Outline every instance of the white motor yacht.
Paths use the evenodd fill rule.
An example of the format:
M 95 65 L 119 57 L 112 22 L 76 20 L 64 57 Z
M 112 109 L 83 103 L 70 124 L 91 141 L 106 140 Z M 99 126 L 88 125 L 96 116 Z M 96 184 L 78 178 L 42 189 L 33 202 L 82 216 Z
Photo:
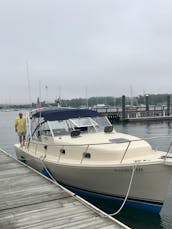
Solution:
M 104 198 L 122 200 L 127 196 L 127 202 L 131 205 L 156 212 L 160 211 L 167 194 L 169 182 L 172 174 L 172 160 L 167 152 L 157 151 L 153 150 L 148 142 L 137 137 L 121 133 L 116 132 L 113 128 L 107 117 L 101 116 L 98 112 L 87 109 L 47 108 L 42 108 L 31 111 L 27 116 L 28 130 L 27 142 L 24 148 L 17 144 L 15 146 L 17 158 L 43 173 L 47 171 L 60 183 L 73 190 L 77 190 L 84 193 L 100 196 Z

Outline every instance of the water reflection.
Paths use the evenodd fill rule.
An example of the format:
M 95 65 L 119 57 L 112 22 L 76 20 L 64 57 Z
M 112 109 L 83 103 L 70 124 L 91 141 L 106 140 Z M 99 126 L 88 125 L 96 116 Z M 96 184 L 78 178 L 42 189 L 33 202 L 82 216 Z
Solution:
M 144 228 L 158 229 L 165 228 L 163 227 L 163 223 L 161 220 L 161 216 L 158 214 L 153 213 L 142 210 L 129 207 L 127 207 L 125 206 L 119 214 L 114 217 L 130 227 L 133 228 L 146 229 Z M 90 197 L 85 199 L 87 199 L 87 200 L 109 214 L 116 212 L 120 207 L 121 205 L 116 203 L 112 203 L 112 201 L 110 200 L 94 199 L 96 198 L 93 199 Z
M 169 146 L 172 139 L 172 127 L 171 122 L 149 122 L 147 123 L 143 122 L 141 123 L 131 123 L 116 125 L 114 125 L 114 127 L 118 132 L 122 132 L 128 134 L 129 134 L 143 138 L 146 138 L 149 143 L 151 144 L 154 149 L 158 149 L 160 150 L 167 151 Z M 150 138 L 154 137 L 153 138 L 153 139 Z
M 160 228 L 171 229 L 172 227 L 172 182 L 171 180 L 169 187 L 169 191 L 165 202 L 160 214 L 155 214 L 141 210 L 137 210 L 133 208 L 133 209 L 127 207 L 116 217 L 120 220 L 133 228 L 137 228 L 142 229 L 148 228 L 155 229 L 153 228 L 160 229 Z M 151 122 L 147 123 L 130 123 L 123 125 L 124 124 L 118 125 L 114 125 L 114 126 L 117 131 L 137 136 L 143 138 L 150 138 L 148 141 L 154 149 L 158 149 L 160 150 L 167 151 L 171 142 L 172 138 L 172 123 L 170 122 Z M 151 139 L 151 137 L 158 137 L 156 138 Z

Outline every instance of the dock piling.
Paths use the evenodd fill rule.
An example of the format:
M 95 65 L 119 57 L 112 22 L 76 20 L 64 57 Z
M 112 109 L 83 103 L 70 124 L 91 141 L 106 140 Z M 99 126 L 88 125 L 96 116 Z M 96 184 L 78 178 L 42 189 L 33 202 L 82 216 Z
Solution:
M 149 95 L 147 95 L 145 96 L 146 102 L 146 111 L 148 117 L 149 115 Z
M 125 120 L 126 116 L 126 99 L 124 94 L 122 97 L 122 119 Z
M 167 116 L 170 116 L 170 95 L 167 95 Z

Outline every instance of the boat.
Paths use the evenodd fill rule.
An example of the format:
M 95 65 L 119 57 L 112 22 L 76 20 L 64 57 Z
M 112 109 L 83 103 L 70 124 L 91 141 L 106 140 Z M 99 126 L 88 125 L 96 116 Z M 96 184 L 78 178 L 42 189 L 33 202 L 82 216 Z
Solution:
M 116 132 L 106 116 L 103 116 L 96 111 L 88 109 L 56 108 L 40 108 L 29 112 L 27 115 L 27 143 L 22 148 L 19 144 L 15 144 L 17 158 L 45 175 L 47 171 L 56 181 L 72 190 L 76 190 L 81 193 L 114 200 L 125 201 L 131 206 L 156 212 L 160 212 L 168 191 L 168 187 L 172 173 L 172 158 L 168 152 L 154 150 L 146 140 L 130 135 Z

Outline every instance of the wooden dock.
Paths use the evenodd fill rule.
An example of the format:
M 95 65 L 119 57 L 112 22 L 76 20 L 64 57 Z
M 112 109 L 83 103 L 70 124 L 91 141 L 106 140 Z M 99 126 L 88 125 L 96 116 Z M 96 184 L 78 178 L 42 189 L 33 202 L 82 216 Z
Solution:
M 113 229 L 129 228 L 92 205 L 68 190 L 46 178 L 36 171 L 13 158 L 1 149 L 0 152 L 0 229 L 18 229 L 30 228 L 41 229 L 54 228 L 63 229 L 72 228 L 76 229 L 80 228 L 103 229 Z

